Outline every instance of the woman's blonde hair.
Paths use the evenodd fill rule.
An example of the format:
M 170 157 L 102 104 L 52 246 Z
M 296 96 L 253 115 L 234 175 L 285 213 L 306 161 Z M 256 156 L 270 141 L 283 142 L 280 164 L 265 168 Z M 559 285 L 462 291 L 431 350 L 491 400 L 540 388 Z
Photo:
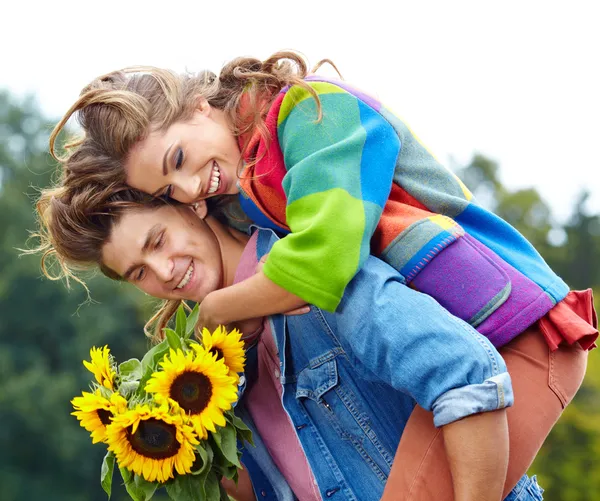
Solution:
M 149 196 L 136 193 L 127 186 L 124 166 L 132 147 L 153 131 L 166 129 L 173 123 L 191 118 L 201 97 L 214 107 L 226 113 L 234 135 L 246 139 L 242 145 L 242 158 L 247 157 L 248 140 L 257 132 L 267 143 L 271 139 L 263 120 L 273 100 L 285 86 L 298 85 L 312 94 L 317 103 L 319 120 L 321 116 L 320 100 L 314 90 L 303 80 L 308 74 L 307 63 L 301 55 L 291 51 L 281 51 L 264 60 L 246 57 L 234 59 L 223 67 L 218 76 L 211 72 L 179 74 L 169 70 L 143 66 L 127 68 L 98 77 L 82 90 L 79 97 L 51 132 L 49 143 L 50 154 L 60 163 L 60 174 L 57 185 L 42 191 L 36 207 L 38 216 L 37 246 L 27 252 L 41 252 L 43 273 L 50 279 L 72 279 L 86 286 L 78 274 L 79 270 L 97 266 L 108 278 L 119 279 L 118 275 L 102 264 L 101 249 L 124 208 L 141 203 L 152 203 Z M 82 135 L 69 141 L 58 152 L 57 139 L 74 115 L 82 128 Z M 226 203 L 216 196 L 208 200 L 210 210 L 222 211 Z M 177 308 L 176 304 L 161 308 L 162 315 L 153 317 L 159 324 Z M 329 60 L 322 60 L 315 69 L 325 61 L 335 67 Z
M 268 141 L 268 132 L 264 124 L 264 118 L 272 101 L 282 88 L 289 85 L 298 85 L 310 92 L 320 105 L 317 93 L 303 80 L 308 74 L 306 60 L 294 51 L 276 52 L 266 60 L 244 57 L 235 59 L 224 66 L 218 76 L 210 71 L 204 71 L 197 74 L 179 74 L 169 70 L 146 66 L 130 67 L 104 75 L 94 80 L 82 90 L 80 96 L 54 128 L 49 139 L 50 153 L 63 167 L 63 185 L 81 186 L 91 181 L 108 187 L 125 183 L 124 164 L 132 147 L 154 130 L 164 130 L 175 122 L 190 119 L 196 109 L 200 98 L 204 98 L 212 106 L 226 113 L 234 135 L 248 138 L 257 131 Z M 57 153 L 57 139 L 72 115 L 76 115 L 84 134 L 64 145 L 65 153 Z M 240 106 L 243 95 L 245 106 Z

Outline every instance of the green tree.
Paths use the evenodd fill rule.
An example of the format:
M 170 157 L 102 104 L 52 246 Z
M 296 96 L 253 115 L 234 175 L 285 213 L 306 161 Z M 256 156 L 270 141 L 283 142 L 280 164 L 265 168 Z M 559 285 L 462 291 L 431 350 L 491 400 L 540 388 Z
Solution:
M 20 257 L 16 249 L 25 245 L 29 229 L 34 229 L 33 201 L 37 193 L 31 186 L 48 186 L 55 166 L 46 152 L 49 127 L 31 98 L 19 102 L 5 93 L 0 93 L 0 396 L 0 448 L 3 452 L 0 458 L 0 484 L 4 501 L 43 499 L 47 501 L 67 501 L 102 500 L 106 497 L 100 486 L 99 476 L 104 446 L 92 445 L 88 434 L 71 414 L 70 400 L 87 388 L 91 375 L 82 367 L 81 360 L 88 359 L 90 346 L 108 344 L 119 360 L 141 355 L 148 345 L 141 328 L 147 311 L 141 305 L 141 297 L 120 285 L 101 278 L 91 280 L 89 284 L 95 304 L 91 305 L 83 288 L 78 286 L 69 291 L 63 286 L 41 277 L 39 258 L 35 256 Z M 124 489 L 117 487 L 113 499 L 127 499 Z

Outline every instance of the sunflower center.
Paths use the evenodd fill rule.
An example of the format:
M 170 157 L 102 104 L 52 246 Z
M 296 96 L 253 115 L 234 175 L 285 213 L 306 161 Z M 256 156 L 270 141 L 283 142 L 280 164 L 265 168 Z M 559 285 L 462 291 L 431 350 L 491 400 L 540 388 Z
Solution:
M 154 418 L 141 421 L 135 433 L 131 433 L 131 426 L 127 430 L 127 438 L 133 450 L 142 456 L 154 459 L 165 459 L 176 455 L 180 447 L 180 443 L 176 439 L 176 430 L 175 426 Z
M 217 355 L 217 360 L 221 359 L 222 357 L 224 360 L 224 354 L 222 350 L 218 348 L 214 348 L 209 351 Z
M 112 413 L 110 411 L 103 409 L 97 409 L 97 413 L 98 417 L 103 425 L 107 426 L 111 422 L 110 418 L 112 417 Z
M 193 415 L 199 414 L 207 407 L 212 395 L 213 391 L 211 382 L 209 378 L 203 374 L 196 372 L 182 372 L 173 382 L 170 389 L 170 397 L 174 400 L 186 411 Z

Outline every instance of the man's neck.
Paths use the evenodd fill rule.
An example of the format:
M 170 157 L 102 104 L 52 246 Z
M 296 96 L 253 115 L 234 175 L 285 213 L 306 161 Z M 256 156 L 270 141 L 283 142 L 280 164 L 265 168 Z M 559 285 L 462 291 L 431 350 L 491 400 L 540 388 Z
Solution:
M 242 255 L 248 241 L 250 237 L 247 235 L 229 226 L 225 226 L 212 217 L 208 216 L 205 220 L 206 224 L 211 228 L 220 246 L 223 270 L 223 285 L 228 286 L 232 285 L 234 281 L 236 271 Z

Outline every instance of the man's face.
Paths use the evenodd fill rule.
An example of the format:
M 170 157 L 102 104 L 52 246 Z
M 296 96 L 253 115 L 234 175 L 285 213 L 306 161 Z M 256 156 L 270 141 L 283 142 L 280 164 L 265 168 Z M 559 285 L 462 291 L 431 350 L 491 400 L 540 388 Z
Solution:
M 111 237 L 102 249 L 103 263 L 145 292 L 154 297 L 165 299 L 188 299 L 200 302 L 209 293 L 221 287 L 223 282 L 223 267 L 221 251 L 217 238 L 209 226 L 194 213 L 188 206 L 165 206 L 157 208 L 143 208 L 127 211 L 113 229 Z

